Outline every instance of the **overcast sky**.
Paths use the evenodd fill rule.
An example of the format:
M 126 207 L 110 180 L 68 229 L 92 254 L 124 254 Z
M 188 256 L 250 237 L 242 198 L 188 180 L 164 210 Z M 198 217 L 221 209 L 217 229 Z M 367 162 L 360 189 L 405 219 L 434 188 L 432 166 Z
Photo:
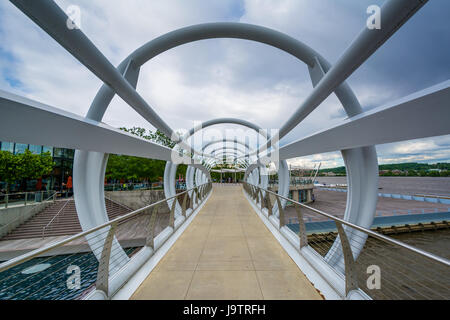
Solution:
M 243 118 L 269 130 L 279 128 L 302 102 L 312 89 L 306 65 L 287 54 L 268 46 L 244 40 L 219 39 L 199 41 L 170 50 L 148 62 L 141 70 L 137 90 L 173 129 L 189 129 L 195 122 L 221 117 Z M 206 22 L 229 21 L 257 24 L 284 32 L 312 47 L 333 64 L 365 25 L 368 5 L 382 5 L 383 0 L 217 0 L 141 1 L 81 0 L 73 1 L 57 0 L 57 4 L 65 10 L 71 5 L 79 6 L 81 13 L 81 29 L 115 66 L 135 49 L 158 36 L 181 27 Z M 101 85 L 101 81 L 90 72 L 8 1 L 0 1 L 0 89 L 10 91 L 80 115 L 85 115 L 93 98 Z M 428 3 L 347 80 L 365 110 L 437 84 L 450 78 L 450 27 L 449 22 L 450 0 L 433 0 Z M 420 161 L 425 162 L 448 162 L 450 158 L 450 136 L 431 138 L 376 146 L 380 163 Z M 282 145 L 340 122 L 345 116 L 337 98 L 332 95 L 281 141 Z M 102 120 L 115 127 L 141 126 L 150 129 L 154 128 L 116 96 Z M 343 164 L 340 152 L 335 152 L 290 160 L 294 163 L 309 166 L 322 161 L 322 167 L 331 167 Z

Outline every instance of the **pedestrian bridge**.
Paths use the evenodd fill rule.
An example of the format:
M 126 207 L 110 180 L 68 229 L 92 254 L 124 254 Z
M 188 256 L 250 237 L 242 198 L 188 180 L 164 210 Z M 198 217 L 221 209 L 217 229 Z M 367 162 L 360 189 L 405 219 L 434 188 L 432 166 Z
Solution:
M 79 28 L 68 28 L 73 22 L 54 1 L 9 0 L 103 83 L 85 117 L 8 92 L 0 91 L 0 140 L 76 149 L 73 170 L 73 184 L 75 205 L 82 232 L 4 262 L 0 264 L 0 299 L 144 299 L 148 298 L 209 299 L 450 299 L 450 263 L 447 257 L 441 257 L 421 248 L 417 248 L 371 230 L 378 196 L 378 160 L 375 145 L 450 134 L 450 80 L 445 81 L 379 107 L 365 110 L 346 80 L 427 2 L 423 0 L 387 0 L 381 9 L 383 28 L 374 30 L 365 26 L 333 66 L 319 53 L 299 40 L 275 30 L 251 24 L 228 22 L 199 24 L 178 29 L 151 40 L 134 51 L 115 67 Z M 269 131 L 245 119 L 235 118 L 210 119 L 192 127 L 193 119 L 185 119 L 190 129 L 181 136 L 162 119 L 136 89 L 142 66 L 159 54 L 191 42 L 219 38 L 230 38 L 259 42 L 285 52 L 306 65 L 313 88 L 279 130 Z M 104 179 L 109 154 L 119 154 L 167 161 L 164 172 L 164 198 L 110 221 L 105 208 Z M 290 177 L 287 160 L 340 150 L 347 174 L 347 203 L 343 220 L 289 198 Z M 123 132 L 102 122 L 103 116 L 116 95 L 175 144 L 172 148 Z M 347 118 L 334 126 L 287 143 L 283 139 L 333 93 L 337 96 Z M 195 144 L 193 136 L 203 135 L 206 128 L 218 125 L 243 126 L 258 137 L 251 142 L 243 136 L 221 137 Z M 329 220 L 336 228 L 325 233 L 308 233 L 303 216 L 305 211 Z M 210 172 L 240 172 L 243 176 L 238 185 L 214 184 Z M 174 186 L 179 164 L 186 164 L 186 190 L 178 193 Z M 286 206 L 295 207 L 298 223 L 295 233 L 286 223 Z M 268 176 L 266 168 L 275 166 L 278 180 L 277 192 L 268 189 Z M 160 233 L 155 230 L 164 206 L 168 223 Z
M 243 299 L 247 300 L 262 299 L 322 299 L 322 296 L 289 256 L 260 219 L 243 194 L 242 186 L 237 184 L 215 185 L 209 200 L 151 273 L 142 283 L 130 299 Z

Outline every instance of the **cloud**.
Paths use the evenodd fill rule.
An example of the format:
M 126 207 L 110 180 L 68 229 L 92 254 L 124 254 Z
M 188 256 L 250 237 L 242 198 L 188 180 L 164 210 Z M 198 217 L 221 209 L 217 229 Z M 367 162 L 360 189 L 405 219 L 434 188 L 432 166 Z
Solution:
M 196 42 L 172 49 L 151 60 L 141 68 L 137 90 L 173 129 L 189 128 L 195 120 L 203 121 L 221 117 L 243 118 L 265 128 L 280 128 L 312 90 L 307 69 L 304 64 L 285 53 L 262 44 L 234 39 L 215 39 Z M 382 4 L 381 0 L 340 1 L 322 0 L 309 1 L 291 0 L 271 1 L 267 0 L 155 1 L 109 1 L 57 0 L 57 4 L 64 10 L 71 4 L 81 7 L 81 29 L 115 66 L 138 47 L 160 35 L 184 26 L 214 21 L 232 21 L 258 24 L 284 32 L 302 41 L 319 52 L 333 64 L 365 24 L 367 5 Z M 86 113 L 102 82 L 9 2 L 1 1 L 0 9 L 0 88 L 82 115 Z M 366 111 L 367 110 L 450 78 L 450 69 L 441 67 L 448 64 L 450 53 L 446 12 L 450 9 L 450 1 L 437 0 L 428 4 L 372 57 L 347 80 Z M 346 116 L 337 98 L 332 95 L 281 141 L 282 145 L 338 123 Z M 425 154 L 432 161 L 445 156 L 446 145 L 440 145 L 443 139 L 434 138 L 428 140 L 377 147 L 380 159 L 394 159 L 398 156 L 422 159 L 419 154 Z M 102 121 L 117 127 L 126 126 L 153 128 L 119 97 L 115 96 Z M 308 158 L 311 164 L 320 160 L 332 166 L 342 162 L 339 152 L 327 156 Z
M 318 154 L 310 156 L 291 159 L 288 160 L 288 164 L 293 166 L 305 168 L 312 168 L 316 167 L 317 168 L 320 163 L 321 168 L 331 168 L 341 166 L 343 166 L 343 161 L 340 152 L 332 152 L 330 153 Z

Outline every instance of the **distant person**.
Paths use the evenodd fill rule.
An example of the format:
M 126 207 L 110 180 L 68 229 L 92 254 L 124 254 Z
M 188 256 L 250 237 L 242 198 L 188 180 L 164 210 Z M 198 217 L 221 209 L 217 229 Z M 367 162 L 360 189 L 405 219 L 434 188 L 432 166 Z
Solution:
M 35 187 L 36 191 L 41 191 L 42 189 L 42 178 L 39 178 L 37 181 L 36 185 Z
M 72 192 L 73 185 L 72 181 L 72 177 L 70 176 L 69 175 L 66 186 L 67 188 L 67 192 L 70 193 Z

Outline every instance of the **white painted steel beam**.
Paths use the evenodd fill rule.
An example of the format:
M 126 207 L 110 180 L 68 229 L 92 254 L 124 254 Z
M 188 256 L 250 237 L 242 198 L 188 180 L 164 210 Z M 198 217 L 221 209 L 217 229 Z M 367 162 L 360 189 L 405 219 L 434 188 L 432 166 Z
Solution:
M 410 95 L 385 105 L 360 114 L 345 120 L 341 124 L 314 134 L 286 145 L 280 148 L 280 159 L 286 159 L 339 150 L 416 139 L 450 134 L 450 127 L 448 123 L 450 118 L 450 80 Z
M 171 160 L 171 149 L 138 137 L 107 125 L 42 103 L 0 90 L 0 135 L 3 141 L 11 141 L 30 144 L 42 145 L 117 154 L 121 154 L 163 160 Z

